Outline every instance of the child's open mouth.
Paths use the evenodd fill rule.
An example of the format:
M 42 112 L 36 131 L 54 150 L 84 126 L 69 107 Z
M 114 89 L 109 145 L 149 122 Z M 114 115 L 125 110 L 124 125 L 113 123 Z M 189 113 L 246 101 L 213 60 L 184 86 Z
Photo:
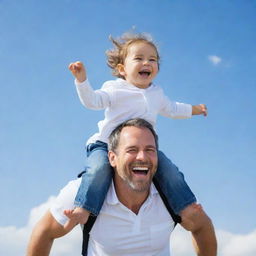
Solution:
M 149 71 L 140 71 L 139 74 L 144 77 L 146 77 L 150 76 L 151 72 Z

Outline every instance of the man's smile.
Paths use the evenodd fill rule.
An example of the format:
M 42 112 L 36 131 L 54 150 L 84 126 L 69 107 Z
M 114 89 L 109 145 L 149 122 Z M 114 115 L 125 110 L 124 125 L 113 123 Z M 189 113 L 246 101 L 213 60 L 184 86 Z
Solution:
M 149 171 L 149 167 L 141 166 L 136 166 L 132 168 L 132 172 L 135 174 L 142 175 L 147 175 Z

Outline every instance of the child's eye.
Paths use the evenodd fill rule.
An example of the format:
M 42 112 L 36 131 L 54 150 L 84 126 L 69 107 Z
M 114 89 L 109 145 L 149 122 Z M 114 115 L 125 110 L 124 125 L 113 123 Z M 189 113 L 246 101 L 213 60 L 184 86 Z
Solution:
M 140 57 L 136 57 L 133 59 L 138 60 L 142 60 L 142 58 Z
M 158 61 L 155 59 L 150 59 L 149 61 L 154 62 Z

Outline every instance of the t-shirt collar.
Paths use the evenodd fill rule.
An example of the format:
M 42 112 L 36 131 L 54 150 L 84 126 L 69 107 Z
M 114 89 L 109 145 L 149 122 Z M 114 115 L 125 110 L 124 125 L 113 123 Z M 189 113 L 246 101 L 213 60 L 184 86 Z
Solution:
M 108 192 L 106 198 L 106 202 L 110 205 L 116 205 L 120 203 L 116 194 L 115 188 L 113 180 L 112 180 L 109 191 Z M 152 198 L 154 195 L 158 194 L 158 192 L 153 183 L 151 183 L 149 196 L 148 199 Z

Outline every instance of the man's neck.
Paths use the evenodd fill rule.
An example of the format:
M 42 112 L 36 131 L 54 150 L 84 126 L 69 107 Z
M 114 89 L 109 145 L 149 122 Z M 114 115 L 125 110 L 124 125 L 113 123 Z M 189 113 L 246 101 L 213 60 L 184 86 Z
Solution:
M 120 178 L 115 178 L 114 176 L 114 184 L 117 197 L 120 202 L 125 206 L 136 214 L 138 214 L 139 210 L 142 205 L 146 200 L 147 199 L 149 194 L 149 189 L 148 191 L 140 192 L 133 190 L 127 183 L 123 182 Z

